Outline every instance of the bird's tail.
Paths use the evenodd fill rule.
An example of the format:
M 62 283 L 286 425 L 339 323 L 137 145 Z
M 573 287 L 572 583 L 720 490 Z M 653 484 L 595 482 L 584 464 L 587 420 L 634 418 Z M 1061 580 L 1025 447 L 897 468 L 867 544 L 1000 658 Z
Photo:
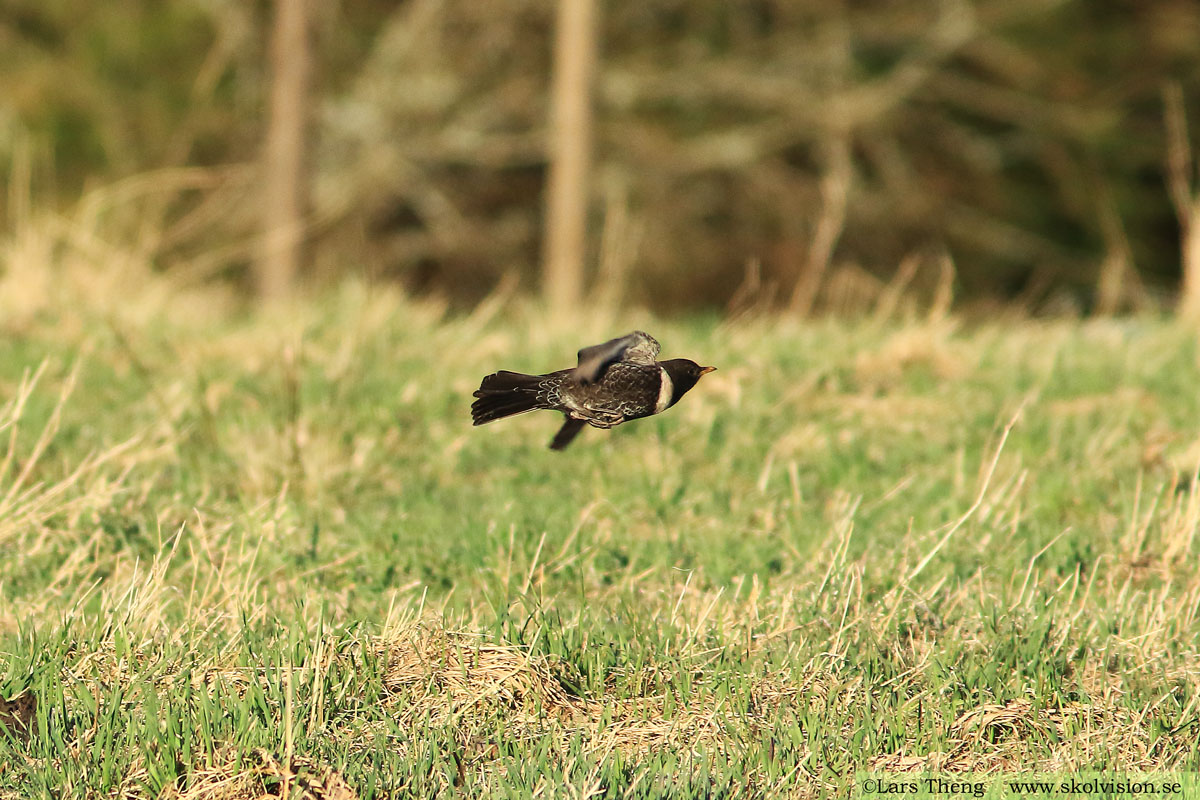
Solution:
M 537 398 L 538 387 L 543 377 L 507 371 L 500 371 L 484 378 L 479 389 L 474 394 L 475 400 L 471 408 L 474 425 L 479 425 L 499 419 L 527 412 L 542 407 Z

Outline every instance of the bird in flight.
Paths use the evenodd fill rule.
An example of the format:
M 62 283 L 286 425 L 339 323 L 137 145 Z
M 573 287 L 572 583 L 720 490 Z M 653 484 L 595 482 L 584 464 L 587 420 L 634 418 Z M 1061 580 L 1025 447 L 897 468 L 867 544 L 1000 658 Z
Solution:
M 565 416 L 564 423 L 550 443 L 550 449 L 563 450 L 587 424 L 605 430 L 627 421 L 661 413 L 673 405 L 705 375 L 715 369 L 687 359 L 656 360 L 660 350 L 659 342 L 645 332 L 635 332 L 579 351 L 577 367 L 539 375 L 531 375 L 501 370 L 484 378 L 474 396 L 472 411 L 473 424 L 477 425 L 538 409 L 561 411 Z

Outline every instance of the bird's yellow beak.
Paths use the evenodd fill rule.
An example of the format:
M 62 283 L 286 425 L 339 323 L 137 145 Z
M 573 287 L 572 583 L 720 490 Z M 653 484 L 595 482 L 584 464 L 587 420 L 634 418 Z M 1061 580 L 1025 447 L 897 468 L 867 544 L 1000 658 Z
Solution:
M 716 371 L 717 368 L 713 366 L 706 366 L 701 369 L 700 374 L 701 376 L 707 374 L 711 372 Z

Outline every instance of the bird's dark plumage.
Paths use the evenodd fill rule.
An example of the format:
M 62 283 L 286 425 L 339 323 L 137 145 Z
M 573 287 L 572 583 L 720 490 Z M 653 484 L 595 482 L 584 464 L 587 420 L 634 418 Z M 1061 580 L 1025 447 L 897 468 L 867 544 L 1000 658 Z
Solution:
M 579 350 L 577 355 L 578 365 L 573 371 L 573 376 L 580 384 L 589 385 L 596 383 L 610 365 L 622 360 L 630 364 L 653 365 L 661 347 L 654 338 L 640 331 L 636 331 L 628 335 L 610 340 L 604 343 Z
M 632 334 L 579 350 L 576 368 L 538 375 L 501 371 L 485 377 L 474 395 L 476 399 L 472 406 L 473 424 L 477 425 L 538 409 L 561 411 L 567 418 L 549 446 L 556 450 L 564 449 L 584 427 L 610 428 L 627 421 L 660 413 L 676 403 L 705 374 L 716 368 L 702 366 L 688 359 L 656 360 L 660 347 L 655 338 L 636 330 Z

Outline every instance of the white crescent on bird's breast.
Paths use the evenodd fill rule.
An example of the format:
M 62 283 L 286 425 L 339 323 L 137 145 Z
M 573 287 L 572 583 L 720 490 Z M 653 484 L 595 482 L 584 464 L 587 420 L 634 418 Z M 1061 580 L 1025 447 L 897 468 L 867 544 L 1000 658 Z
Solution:
M 660 366 L 660 388 L 654 411 L 655 414 L 662 413 L 671 403 L 673 391 L 673 382 L 665 369 Z

